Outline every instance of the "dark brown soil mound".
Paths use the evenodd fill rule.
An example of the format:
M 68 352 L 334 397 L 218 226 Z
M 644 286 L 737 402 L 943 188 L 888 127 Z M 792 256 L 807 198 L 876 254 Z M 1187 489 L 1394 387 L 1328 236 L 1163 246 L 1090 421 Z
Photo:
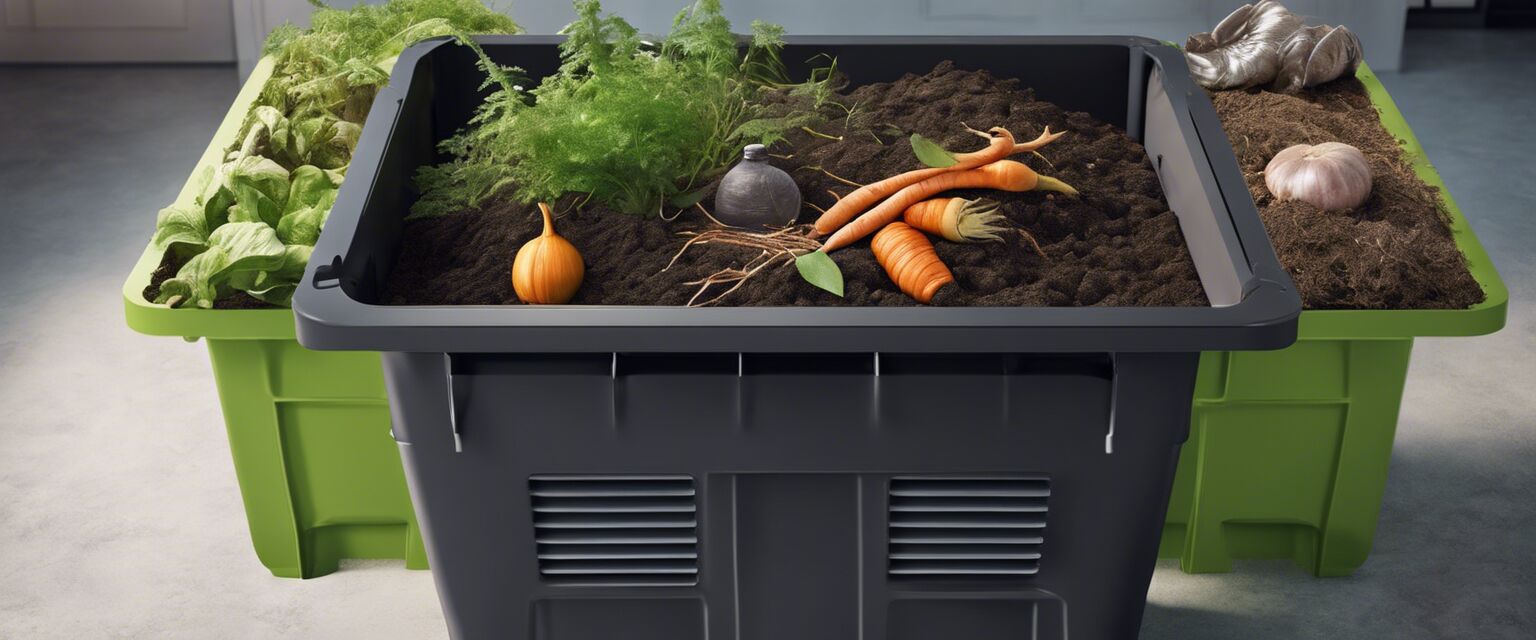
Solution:
M 1295 281 L 1306 309 L 1446 309 L 1465 308 L 1483 301 L 1486 296 L 1471 275 L 1451 235 L 1438 190 L 1418 178 L 1404 158 L 1398 142 L 1384 127 L 1361 82 L 1349 77 L 1294 96 L 1259 90 L 1212 92 L 1212 98 L 1247 179 L 1247 184 L 1281 261 Z M 1323 212 L 1303 202 L 1274 200 L 1264 183 L 1263 169 L 1276 153 L 1295 144 L 1316 144 L 1332 140 L 1358 147 L 1372 163 L 1374 194 L 1362 207 L 1346 212 Z
M 834 201 L 828 190 L 846 194 L 851 188 L 809 167 L 819 167 L 855 182 L 869 182 L 919 167 L 904 134 L 918 132 L 956 150 L 978 149 L 983 142 L 962 129 L 961 122 L 980 128 L 1005 125 L 1021 140 L 1033 139 L 1046 125 L 1069 134 L 1042 150 L 1054 167 L 1028 155 L 1015 158 L 1078 188 L 1084 197 L 1075 199 L 1044 193 L 954 192 L 969 197 L 984 195 L 1000 201 L 1009 220 L 1036 236 L 1047 257 L 1041 258 L 1019 235 L 1001 243 L 975 245 L 935 242 L 939 253 L 958 279 L 935 296 L 935 305 L 1024 306 L 1065 305 L 1177 306 L 1207 304 L 1175 217 L 1166 206 L 1157 177 L 1140 146 L 1115 127 L 1034 99 L 1030 91 L 986 73 L 957 70 L 946 62 L 924 76 L 910 75 L 896 82 L 862 87 L 846 96 L 845 104 L 857 106 L 854 118 L 839 118 L 816 128 L 819 133 L 843 138 L 840 142 L 798 132 L 773 152 L 794 157 L 774 162 L 794 175 L 806 201 L 825 208 Z M 669 269 L 662 271 L 686 240 L 678 232 L 703 228 L 709 223 L 695 211 L 669 223 L 655 217 L 638 218 L 591 206 L 564 214 L 555 225 L 583 254 L 588 272 L 573 304 L 682 305 L 696 290 L 686 284 L 725 268 L 740 267 L 757 256 L 756 250 L 724 246 L 693 247 Z M 539 232 L 540 223 L 533 207 L 503 203 L 483 210 L 407 223 L 401 253 L 382 301 L 392 304 L 518 304 L 508 273 L 516 249 Z M 917 303 L 900 292 L 874 260 L 865 240 L 833 254 L 845 277 L 845 297 L 839 299 L 804 282 L 793 267 L 769 268 L 721 302 L 727 305 L 912 305 Z M 811 222 L 818 213 L 806 206 L 800 222 Z M 902 134 L 886 131 L 893 124 Z

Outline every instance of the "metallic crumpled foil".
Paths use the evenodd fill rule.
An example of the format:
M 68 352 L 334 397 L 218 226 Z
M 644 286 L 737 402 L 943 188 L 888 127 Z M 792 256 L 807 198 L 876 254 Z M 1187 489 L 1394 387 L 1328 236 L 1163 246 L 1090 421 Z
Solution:
M 1323 83 L 1352 72 L 1362 58 L 1360 43 L 1353 33 L 1343 27 L 1305 27 L 1302 19 L 1275 0 L 1265 0 L 1256 4 L 1244 5 L 1222 20 L 1211 33 L 1191 35 L 1185 47 L 1192 74 L 1201 85 L 1216 90 L 1252 87 L 1272 83 L 1276 90 L 1289 92 Z
M 1312 26 L 1299 29 L 1280 48 L 1280 70 L 1274 85 L 1275 90 L 1289 93 L 1324 83 L 1354 72 L 1363 57 L 1362 47 L 1357 37 L 1345 27 Z

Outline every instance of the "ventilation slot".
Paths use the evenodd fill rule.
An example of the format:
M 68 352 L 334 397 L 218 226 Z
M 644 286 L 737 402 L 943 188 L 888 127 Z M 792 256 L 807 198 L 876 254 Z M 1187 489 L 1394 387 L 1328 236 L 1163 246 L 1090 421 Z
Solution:
M 1047 477 L 940 477 L 898 476 L 891 480 L 889 499 L 889 574 L 904 577 L 1000 577 L 1033 575 L 1038 572 L 1050 490 Z
M 556 584 L 590 586 L 684 586 L 697 584 L 698 552 L 696 493 L 692 477 L 684 475 L 536 475 L 529 479 L 539 570 L 545 581 Z

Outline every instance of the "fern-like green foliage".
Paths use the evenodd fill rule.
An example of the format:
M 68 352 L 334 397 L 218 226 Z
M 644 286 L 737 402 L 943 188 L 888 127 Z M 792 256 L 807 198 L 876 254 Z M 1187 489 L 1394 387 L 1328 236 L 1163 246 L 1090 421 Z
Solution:
M 785 76 L 778 55 L 783 43 L 782 28 L 755 22 L 753 42 L 742 53 L 717 0 L 701 0 L 679 13 L 668 36 L 655 46 L 643 42 L 633 26 L 617 16 L 603 13 L 598 0 L 576 0 L 577 19 L 563 30 L 560 70 L 527 93 L 509 77 L 515 70 L 497 66 L 480 51 L 481 65 L 498 89 L 464 130 L 440 146 L 454 160 L 419 171 L 418 184 L 423 193 L 412 214 L 430 216 L 476 208 L 491 198 L 506 197 L 529 203 L 576 193 L 628 214 L 658 213 L 667 203 L 681 201 L 725 170 L 738 156 L 743 144 L 776 142 L 791 128 L 816 122 L 821 117 L 811 110 L 797 113 L 768 113 L 757 101 L 758 93 Z
M 508 17 L 485 6 L 480 0 L 393 0 L 379 5 L 359 4 L 347 10 L 330 9 L 318 0 L 310 0 L 316 7 L 307 30 L 286 24 L 273 31 L 264 45 L 264 53 L 274 58 L 274 71 L 257 104 L 271 106 L 292 117 L 325 112 L 347 121 L 361 123 L 377 90 L 387 82 L 395 59 L 406 47 L 424 39 L 460 32 L 483 34 L 517 33 L 519 27 Z

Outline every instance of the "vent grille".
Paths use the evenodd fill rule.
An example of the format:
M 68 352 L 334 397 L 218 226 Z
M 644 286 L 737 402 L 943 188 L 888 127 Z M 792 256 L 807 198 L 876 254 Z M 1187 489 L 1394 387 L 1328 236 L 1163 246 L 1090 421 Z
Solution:
M 1033 575 L 1038 572 L 1050 490 L 1048 477 L 977 477 L 899 476 L 892 479 L 889 491 L 889 574 L 897 577 L 1000 577 Z
M 697 584 L 698 566 L 697 508 L 694 478 L 684 475 L 534 475 L 529 484 L 539 571 L 548 583 L 588 586 L 685 586 Z

